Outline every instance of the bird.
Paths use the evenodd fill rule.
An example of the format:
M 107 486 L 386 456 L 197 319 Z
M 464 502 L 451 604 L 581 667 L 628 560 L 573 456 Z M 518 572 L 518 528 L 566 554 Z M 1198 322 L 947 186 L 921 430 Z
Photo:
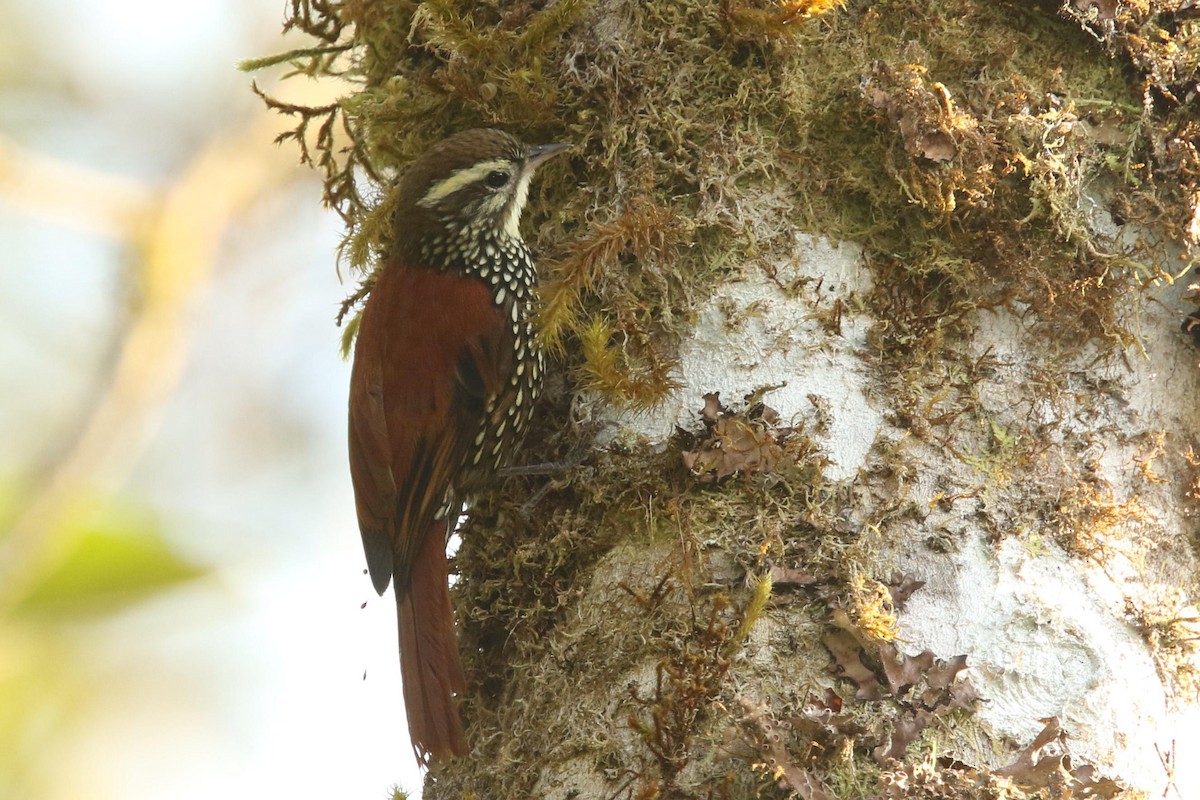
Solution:
M 433 145 L 409 165 L 396 185 L 393 238 L 376 270 L 360 316 L 350 379 L 348 449 L 357 518 L 370 577 L 380 596 L 393 584 L 397 607 L 401 677 L 410 738 L 417 761 L 423 767 L 470 750 L 453 697 L 466 691 L 448 587 L 447 539 L 470 496 L 488 485 L 518 450 L 541 386 L 545 366 L 532 321 L 537 273 L 533 255 L 518 229 L 536 169 L 569 145 L 526 146 L 505 131 L 481 128 L 458 132 Z

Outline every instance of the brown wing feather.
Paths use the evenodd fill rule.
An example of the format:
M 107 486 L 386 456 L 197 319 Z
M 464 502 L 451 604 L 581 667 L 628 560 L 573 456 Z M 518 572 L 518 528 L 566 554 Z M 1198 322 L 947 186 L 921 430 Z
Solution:
M 469 457 L 485 414 L 486 399 L 501 390 L 511 348 L 504 345 L 511 334 L 503 313 L 494 305 L 489 287 L 478 279 L 404 267 L 396 262 L 382 267 L 363 312 L 357 339 L 350 395 L 350 465 L 363 544 L 374 586 L 382 593 L 393 576 L 400 594 L 407 590 L 410 569 L 457 473 Z M 452 307 L 452 315 L 438 311 Z
M 355 493 L 357 515 L 369 572 L 377 592 L 382 595 L 390 582 L 393 570 L 393 539 L 397 488 L 391 467 L 383 395 L 381 360 L 373 352 L 374 346 L 358 347 L 352 373 L 349 407 L 349 454 L 351 478 Z

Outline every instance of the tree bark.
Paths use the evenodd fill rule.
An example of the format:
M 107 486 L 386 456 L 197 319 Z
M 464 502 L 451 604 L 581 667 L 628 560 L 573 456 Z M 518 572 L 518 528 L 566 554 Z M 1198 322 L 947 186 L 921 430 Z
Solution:
M 589 458 L 557 478 L 514 478 L 474 503 L 457 556 L 456 609 L 471 688 L 462 703 L 473 752 L 430 773 L 426 798 L 1033 797 L 1200 792 L 1197 685 L 1200 458 L 1197 354 L 1179 326 L 1189 307 L 1182 280 L 1197 233 L 1198 129 L 1184 102 L 1196 79 L 1189 22 L 1168 4 L 1050 4 L 700 0 L 439 3 L 357 2 L 297 13 L 298 25 L 328 42 L 348 44 L 363 90 L 339 103 L 354 146 L 326 167 L 328 196 L 350 220 L 349 259 L 364 268 L 389 234 L 388 201 L 370 209 L 350 190 L 356 164 L 382 176 L 452 128 L 498 124 L 530 140 L 574 142 L 573 161 L 548 168 L 533 200 L 532 238 L 542 251 L 542 335 L 559 362 L 525 460 L 553 461 L 596 435 Z

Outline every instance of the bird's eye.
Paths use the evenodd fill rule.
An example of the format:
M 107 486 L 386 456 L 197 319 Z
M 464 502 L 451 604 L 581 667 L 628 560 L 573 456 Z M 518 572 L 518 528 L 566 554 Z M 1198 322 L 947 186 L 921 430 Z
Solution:
M 493 188 L 499 188 L 505 185 L 509 179 L 509 173 L 502 170 L 493 170 L 484 178 L 487 185 Z

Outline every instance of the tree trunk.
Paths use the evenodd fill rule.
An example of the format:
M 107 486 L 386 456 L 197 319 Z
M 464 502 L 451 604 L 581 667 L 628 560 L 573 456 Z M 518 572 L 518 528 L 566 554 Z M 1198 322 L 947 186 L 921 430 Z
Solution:
M 541 175 L 531 215 L 543 273 L 543 336 L 559 365 L 523 460 L 552 461 L 595 437 L 589 457 L 558 477 L 511 479 L 474 504 L 457 557 L 456 605 L 471 688 L 462 705 L 473 754 L 433 770 L 426 798 L 995 797 L 1114 796 L 1123 789 L 1200 797 L 1197 570 L 1200 464 L 1197 353 L 1179 328 L 1189 303 L 1179 279 L 1188 265 L 1200 168 L 1186 95 L 1196 83 L 1189 25 L 1161 3 L 1134 10 L 1078 0 L 1063 8 L 971 0 L 826 3 L 755 0 L 630 0 L 363 2 L 294 17 L 309 33 L 352 46 L 363 89 L 340 103 L 357 149 L 328 169 L 329 197 L 350 219 L 349 258 L 366 268 L 388 234 L 387 203 L 367 210 L 347 188 L 354 165 L 385 173 L 452 128 L 498 124 L 530 141 L 571 141 L 575 156 Z

